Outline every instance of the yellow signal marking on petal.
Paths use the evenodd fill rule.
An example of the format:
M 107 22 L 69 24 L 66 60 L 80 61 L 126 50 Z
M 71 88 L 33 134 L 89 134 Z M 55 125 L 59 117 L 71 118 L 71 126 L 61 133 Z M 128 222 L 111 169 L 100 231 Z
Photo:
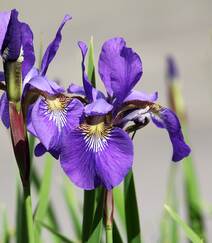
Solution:
M 65 102 L 62 102 L 60 98 L 56 98 L 52 100 L 47 100 L 48 105 L 49 109 L 53 111 L 56 110 L 60 110 L 64 109 L 65 105 Z
M 67 104 L 70 99 L 64 96 L 62 96 L 52 99 L 47 99 L 45 100 L 47 107 L 47 111 L 46 111 L 49 116 L 49 120 L 50 120 L 54 121 L 60 132 L 65 125 L 66 125 L 67 121 L 66 114 L 67 116 L 67 107 L 66 109 Z
M 111 130 L 112 130 L 112 127 L 105 126 L 104 122 L 102 122 L 94 125 L 82 124 L 80 127 L 84 136 L 84 139 L 86 143 L 88 151 L 89 150 L 93 150 L 91 151 L 98 152 L 104 150 L 105 147 L 107 146 L 108 142 L 107 140 L 109 139 Z

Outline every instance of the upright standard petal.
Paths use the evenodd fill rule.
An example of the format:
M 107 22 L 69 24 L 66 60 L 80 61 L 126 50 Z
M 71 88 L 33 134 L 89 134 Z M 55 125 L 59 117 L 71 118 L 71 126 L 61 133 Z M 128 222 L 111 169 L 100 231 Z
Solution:
M 85 96 L 85 91 L 83 87 L 72 83 L 71 86 L 70 84 L 67 90 L 68 93 L 74 94 L 78 94 L 84 96 Z
M 32 68 L 35 62 L 34 48 L 33 43 L 33 34 L 28 24 L 22 23 L 21 26 L 22 43 L 23 53 L 24 59 L 22 65 L 22 74 L 23 80 L 27 74 Z
M 23 88 L 22 88 L 24 91 L 26 84 L 29 83 L 30 80 L 39 75 L 39 73 L 37 69 L 38 68 L 32 67 L 34 68 L 30 68 L 32 69 L 28 72 L 23 81 Z M 22 92 L 24 93 L 25 91 Z
M 158 92 L 155 92 L 150 94 L 146 94 L 146 93 L 134 90 L 132 90 L 129 95 L 128 95 L 124 101 L 125 102 L 133 100 L 147 101 L 151 102 L 155 102 L 158 98 Z
M 40 76 L 32 76 L 32 77 L 25 85 L 26 92 L 30 87 L 31 86 L 40 90 L 44 92 L 46 92 L 51 95 L 59 94 L 65 92 L 65 89 L 61 87 L 55 82 L 47 79 L 46 77 L 42 76 L 38 75 Z M 33 72 L 33 69 L 31 74 L 33 75 L 37 74 L 36 73 L 35 69 Z
M 181 130 L 181 126 L 178 118 L 174 112 L 167 108 L 162 108 L 159 112 L 155 114 L 155 113 L 152 114 L 153 118 L 153 122 L 160 128 L 164 128 L 168 131 L 170 139 L 172 143 L 173 149 L 173 153 L 172 160 L 176 162 L 181 160 L 189 155 L 191 151 L 190 147 L 185 143 L 183 135 Z
M 50 63 L 53 59 L 56 54 L 59 47 L 60 43 L 62 39 L 62 35 L 61 32 L 66 22 L 72 18 L 68 15 L 66 15 L 63 20 L 61 24 L 58 29 L 58 30 L 54 39 L 49 45 L 42 59 L 40 74 L 44 76 L 46 74 L 48 67 Z
M 0 21 L 1 25 L 0 32 L 0 51 L 2 55 L 2 47 L 5 37 L 7 30 L 11 15 L 11 11 L 7 11 L 9 12 L 1 12 L 0 15 Z
M 85 66 L 85 59 L 87 52 L 88 49 L 86 44 L 84 42 L 80 41 L 79 40 L 78 45 L 81 51 L 82 57 L 82 73 L 83 85 L 85 93 L 86 96 L 89 102 L 92 102 L 93 100 L 93 91 L 94 89 L 91 84 L 86 73 Z
M 2 121 L 6 128 L 9 128 L 10 124 L 9 113 L 9 101 L 8 101 L 6 92 L 4 92 L 1 97 L 0 100 L 0 116 Z
M 100 76 L 104 83 L 108 93 L 110 96 L 114 96 L 116 99 L 116 103 L 119 104 L 127 97 L 132 89 L 140 79 L 142 74 L 142 65 L 140 57 L 130 48 L 126 47 L 125 39 L 121 38 L 114 38 L 105 42 L 103 45 L 98 64 L 99 72 Z
M 124 178 L 132 167 L 133 155 L 133 147 L 132 142 L 127 133 L 119 128 L 115 128 L 105 127 L 103 123 L 95 125 L 87 125 L 85 124 L 67 134 L 63 141 L 60 158 L 62 168 L 70 179 L 78 186 L 84 189 L 89 190 L 93 189 L 100 185 L 102 185 L 109 190 L 118 185 Z
M 101 98 L 99 99 L 95 99 L 97 100 L 85 106 L 84 113 L 88 116 L 104 115 L 109 113 L 113 108 L 114 107 L 105 100 L 106 99 Z
M 21 35 L 21 24 L 18 19 L 18 13 L 14 8 L 11 12 L 10 20 L 8 26 L 7 25 L 7 30 L 3 43 L 2 48 L 1 50 L 3 59 L 9 61 L 16 61 L 19 57 L 21 53 L 22 38 Z
M 31 122 L 36 134 L 36 135 L 47 150 L 58 150 L 60 146 L 61 142 L 60 140 L 63 132 L 65 133 L 79 125 L 79 121 L 81 117 L 83 110 L 83 106 L 80 101 L 75 99 L 71 100 L 62 95 L 55 98 L 49 99 L 45 99 L 41 98 L 37 100 L 31 112 Z

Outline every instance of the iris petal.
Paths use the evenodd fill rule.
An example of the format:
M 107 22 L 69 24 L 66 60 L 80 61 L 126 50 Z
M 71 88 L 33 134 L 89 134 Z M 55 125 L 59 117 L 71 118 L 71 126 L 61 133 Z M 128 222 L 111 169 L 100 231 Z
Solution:
M 52 95 L 59 94 L 59 93 L 63 93 L 65 90 L 65 89 L 61 87 L 55 82 L 47 79 L 46 77 L 42 76 L 39 75 L 39 76 L 32 77 L 25 87 L 27 91 L 30 86 L 34 86 L 33 87 L 48 93 Z
M 135 100 L 126 102 L 123 106 L 123 111 L 116 118 L 116 124 L 126 125 L 127 122 L 132 121 L 141 123 L 145 123 L 145 121 L 151 119 L 156 126 L 160 128 L 165 128 L 168 132 L 172 145 L 173 149 L 173 153 L 172 160 L 174 161 L 178 161 L 189 155 L 191 151 L 190 147 L 186 143 L 182 134 L 180 122 L 178 118 L 174 112 L 167 108 L 162 107 L 155 103 L 147 101 Z
M 45 146 L 41 143 L 40 143 L 36 145 L 34 153 L 35 153 L 35 156 L 39 157 L 46 153 L 47 152 L 49 152 L 54 158 L 58 160 L 59 158 L 59 151 L 53 150 L 49 150 L 51 151 L 46 150 Z
M 21 30 L 21 24 L 18 19 L 18 11 L 14 9 L 11 12 L 10 19 L 9 23 L 7 27 L 7 32 L 6 32 L 2 47 L 1 51 L 5 60 L 12 61 L 16 61 L 19 57 L 21 50 L 22 41 Z
M 133 147 L 132 142 L 127 134 L 121 128 L 115 128 L 104 131 L 107 132 L 104 137 L 93 137 L 88 135 L 89 127 L 87 131 L 82 129 L 76 129 L 67 134 L 64 140 L 64 143 L 61 149 L 61 154 L 60 159 L 62 168 L 70 179 L 78 186 L 87 190 L 93 189 L 100 185 L 102 185 L 109 190 L 118 185 L 124 178 L 132 167 L 133 155 Z M 94 128 L 90 128 L 93 132 Z
M 7 30 L 11 15 L 11 11 L 7 11 L 9 12 L 4 12 L 0 13 L 0 21 L 1 25 L 0 32 L 0 51 L 2 55 L 2 47 L 5 37 Z
M 35 62 L 34 48 L 33 45 L 33 34 L 28 24 L 22 23 L 21 26 L 22 41 L 22 45 L 24 56 L 24 60 L 22 64 L 22 74 L 23 80 L 27 74 L 32 68 Z
M 122 38 L 114 38 L 105 42 L 103 45 L 98 64 L 99 69 L 99 73 L 105 85 L 107 91 L 110 96 L 116 97 L 116 103 L 121 104 L 141 77 L 142 73 L 142 65 L 140 57 L 130 48 L 126 47 L 126 41 Z
M 73 94 L 77 94 L 85 96 L 85 92 L 83 87 L 72 83 L 71 86 L 70 84 L 67 90 L 67 92 Z
M 2 81 L 6 81 L 5 80 L 4 72 L 0 72 L 0 82 Z
M 55 124 L 50 118 L 48 114 L 48 109 L 46 104 L 43 99 L 38 99 L 34 106 L 32 110 L 32 124 L 37 136 L 41 142 L 47 148 L 45 149 L 49 149 L 59 142 L 59 132 L 56 125 Z
M 108 103 L 105 99 L 100 98 L 95 101 L 91 103 L 86 106 L 85 105 L 85 109 L 84 111 L 87 116 L 104 115 L 110 112 L 113 108 L 113 106 Z
M 150 94 L 146 94 L 146 93 L 134 90 L 132 90 L 129 95 L 128 95 L 124 101 L 125 102 L 133 100 L 139 100 L 144 101 L 155 102 L 158 98 L 158 92 L 155 92 Z
M 191 150 L 189 146 L 185 143 L 183 135 L 181 130 L 181 126 L 178 118 L 174 112 L 167 108 L 163 108 L 159 111 L 158 116 L 158 118 L 153 118 L 154 123 L 159 127 L 163 128 L 163 127 L 168 131 L 169 135 L 173 148 L 173 153 L 172 160 L 176 162 L 183 159 L 183 158 L 188 156 L 190 154 Z
M 7 98 L 6 92 L 4 92 L 1 97 L 0 100 L 0 116 L 2 120 L 2 121 L 6 128 L 9 128 L 10 124 L 9 113 L 9 102 Z
M 35 131 L 36 135 L 47 150 L 58 150 L 61 142 L 60 139 L 63 133 L 74 128 L 79 125 L 79 121 L 83 111 L 83 106 L 80 101 L 75 99 L 71 101 L 61 100 L 58 98 L 51 100 L 46 100 L 39 98 L 36 102 L 32 109 L 31 115 L 31 119 L 32 125 Z
M 85 59 L 87 52 L 88 49 L 86 44 L 84 42 L 80 41 L 79 40 L 78 45 L 81 51 L 82 57 L 82 73 L 83 85 L 85 93 L 86 96 L 89 102 L 92 102 L 93 100 L 93 89 L 94 89 L 91 84 L 86 73 L 85 68 Z
M 45 75 L 47 71 L 48 67 L 50 63 L 53 59 L 56 54 L 59 47 L 60 43 L 62 39 L 62 35 L 61 32 L 66 22 L 72 18 L 68 15 L 66 15 L 63 20 L 61 24 L 58 29 L 58 30 L 54 39 L 49 45 L 44 55 L 42 60 L 40 73 L 41 75 Z

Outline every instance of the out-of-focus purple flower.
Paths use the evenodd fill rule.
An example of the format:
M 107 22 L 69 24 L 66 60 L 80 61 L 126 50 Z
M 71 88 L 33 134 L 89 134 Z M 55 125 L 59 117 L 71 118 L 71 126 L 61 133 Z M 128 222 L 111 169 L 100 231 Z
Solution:
M 166 60 L 167 66 L 167 78 L 171 81 L 172 81 L 177 78 L 179 77 L 179 72 L 177 66 L 173 57 L 172 56 L 168 56 Z
M 87 103 L 84 110 L 84 117 L 77 128 L 66 133 L 62 142 L 61 152 L 60 157 L 61 165 L 68 177 L 78 186 L 88 190 L 96 187 L 102 184 L 106 189 L 111 189 L 120 183 L 131 169 L 133 160 L 133 144 L 127 133 L 124 129 L 128 130 L 128 122 L 134 122 L 135 126 L 140 127 L 146 125 L 150 119 L 160 128 L 164 128 L 168 131 L 173 147 L 173 161 L 178 161 L 185 157 L 190 153 L 190 149 L 184 140 L 178 118 L 171 110 L 154 103 L 158 97 L 157 92 L 149 95 L 135 90 L 132 90 L 141 77 L 143 72 L 141 59 L 132 49 L 127 47 L 124 38 L 113 38 L 104 43 L 100 54 L 98 67 L 100 76 L 105 86 L 108 96 L 106 96 L 92 86 L 85 71 L 85 67 L 84 63 L 87 50 L 86 43 L 78 42 L 82 53 L 82 58 L 83 88 L 72 84 L 67 91 L 85 96 Z

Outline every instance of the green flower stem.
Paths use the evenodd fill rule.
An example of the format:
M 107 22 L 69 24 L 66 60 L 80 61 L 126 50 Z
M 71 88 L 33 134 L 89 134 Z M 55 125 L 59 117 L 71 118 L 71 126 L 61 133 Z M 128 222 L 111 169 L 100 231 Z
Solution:
M 196 172 L 195 165 L 191 156 L 191 155 L 183 160 L 183 165 L 184 179 L 185 195 L 189 224 L 196 234 L 197 233 L 206 243 L 206 234 L 205 223 L 202 210 L 201 203 L 201 196 L 199 188 L 198 179 Z M 182 127 L 183 132 L 185 136 L 185 140 L 189 143 L 189 138 L 187 130 L 187 123 L 186 110 L 182 93 L 180 84 L 177 79 L 169 83 L 169 98 L 170 96 L 169 102 L 172 109 L 176 112 L 179 117 L 181 121 Z
M 32 205 L 31 200 L 30 185 L 26 186 L 24 186 L 24 208 L 25 212 L 24 213 L 26 217 L 27 224 L 28 238 L 28 242 L 30 243 L 34 243 L 34 235 L 33 220 Z
M 112 232 L 113 226 L 113 217 L 114 207 L 113 194 L 112 190 L 110 191 L 106 191 L 105 204 L 105 213 L 106 219 L 105 223 L 106 237 L 106 243 L 113 243 L 113 230 Z
M 29 145 L 27 135 L 25 118 L 21 100 L 22 94 L 22 63 L 18 61 L 13 62 L 7 61 L 4 64 L 4 68 L 6 87 L 7 96 L 9 101 L 9 110 L 10 124 L 11 136 L 13 147 L 14 152 L 17 164 L 19 169 L 20 175 L 22 181 L 24 196 L 24 207 L 23 216 L 25 219 L 27 227 L 27 243 L 34 243 L 33 217 L 32 210 L 30 188 L 30 158 Z

